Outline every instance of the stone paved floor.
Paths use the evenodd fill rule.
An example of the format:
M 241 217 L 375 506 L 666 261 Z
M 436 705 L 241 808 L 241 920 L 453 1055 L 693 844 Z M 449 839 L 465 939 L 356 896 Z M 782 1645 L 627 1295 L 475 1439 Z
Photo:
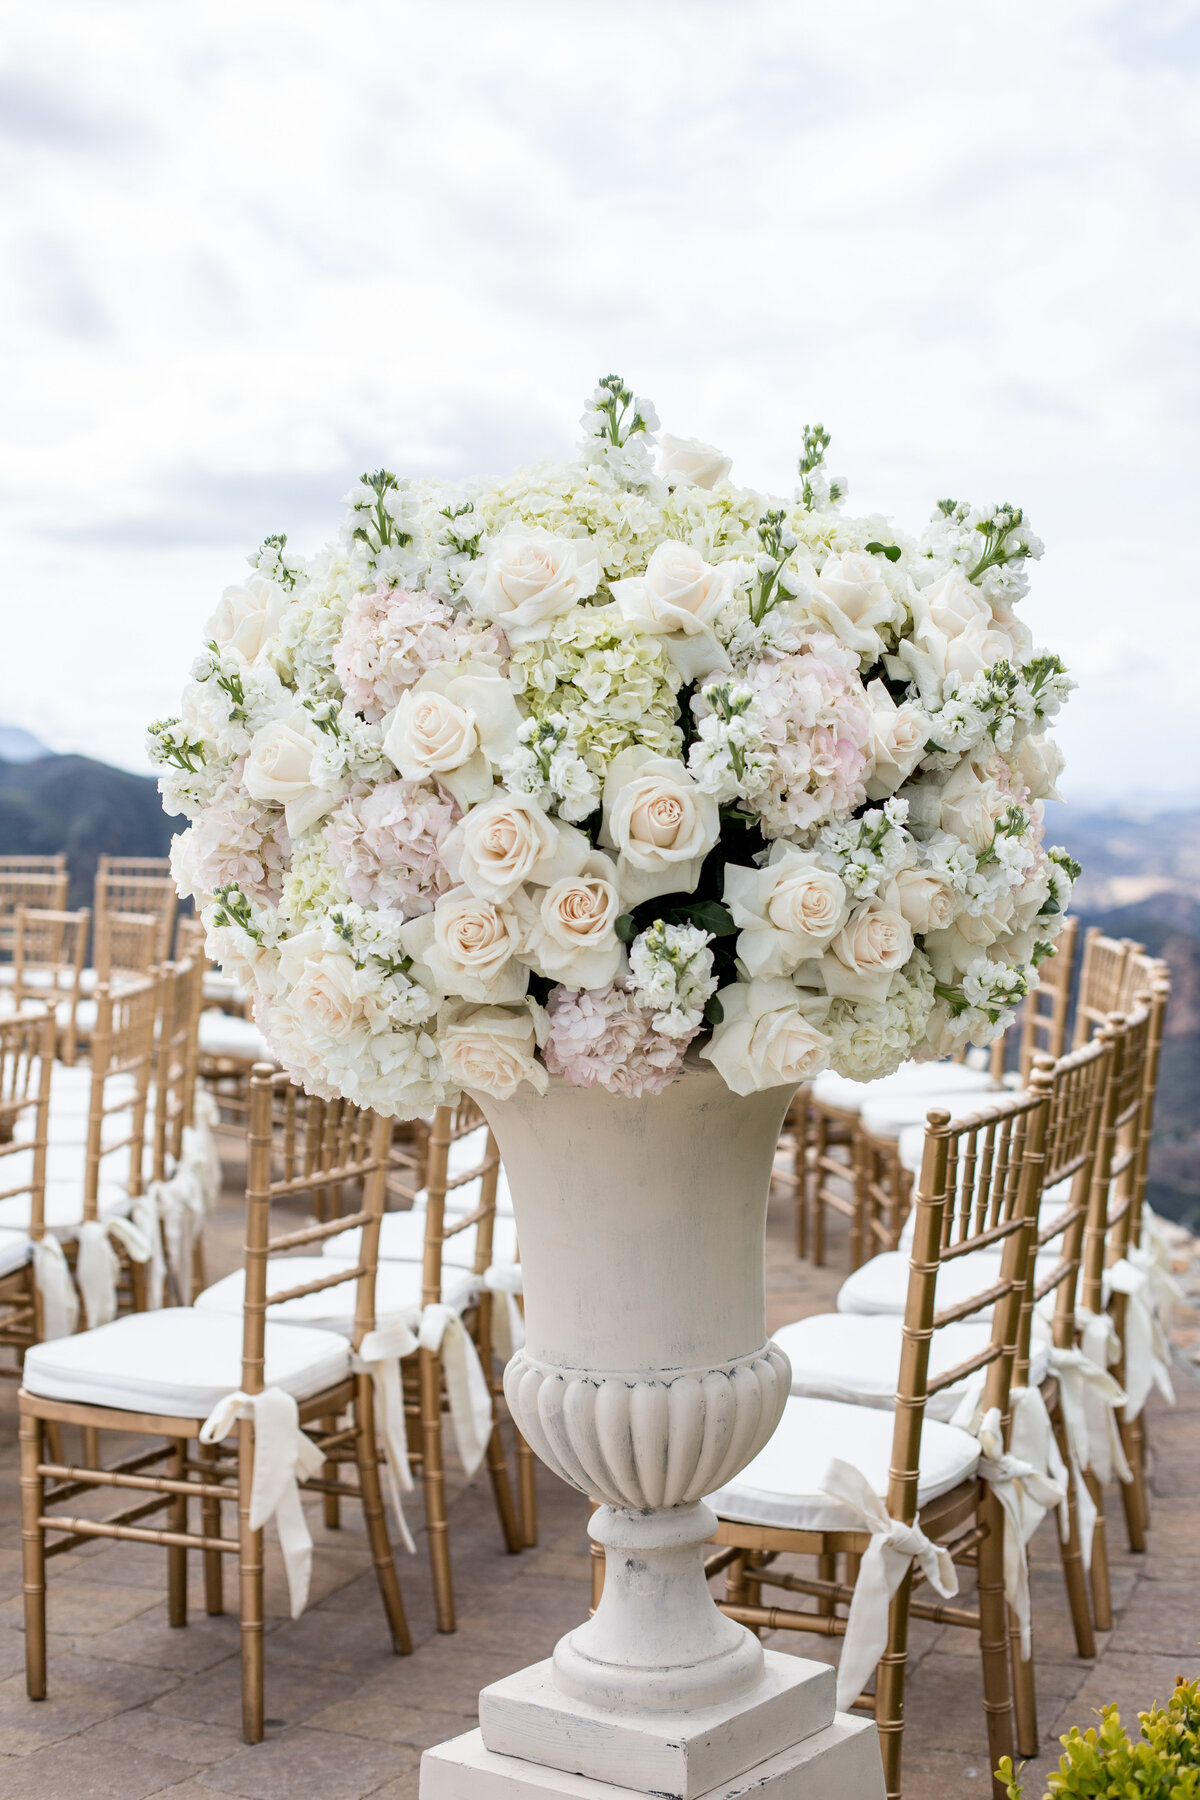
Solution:
M 516 1558 L 503 1552 L 486 1478 L 454 1486 L 450 1527 L 460 1615 L 454 1636 L 436 1634 L 417 1502 L 411 1510 L 420 1554 L 401 1558 L 401 1576 L 416 1649 L 411 1659 L 390 1654 L 364 1543 L 352 1509 L 336 1534 L 310 1515 L 316 1544 L 312 1605 L 297 1623 L 287 1619 L 281 1568 L 272 1556 L 268 1566 L 267 1731 L 265 1743 L 249 1749 L 240 1740 L 237 1615 L 206 1618 L 196 1569 L 191 1584 L 192 1623 L 183 1631 L 166 1624 L 164 1554 L 154 1548 L 100 1543 L 51 1562 L 49 1698 L 35 1706 L 24 1695 L 16 1429 L 11 1390 L 0 1413 L 0 1800 L 212 1800 L 217 1794 L 255 1800 L 415 1800 L 421 1747 L 470 1728 L 480 1685 L 548 1654 L 557 1637 L 585 1614 L 589 1573 L 582 1500 L 542 1471 L 540 1545 Z M 1117 1621 L 1092 1665 L 1074 1657 L 1051 1529 L 1045 1526 L 1032 1547 L 1041 1727 L 1050 1747 L 1028 1771 L 1030 1800 L 1042 1793 L 1056 1734 L 1113 1698 L 1127 1714 L 1167 1694 L 1177 1673 L 1200 1669 L 1200 1387 L 1192 1370 L 1179 1368 L 1177 1409 L 1154 1405 L 1153 1547 L 1141 1558 L 1123 1552 L 1119 1504 L 1109 1508 Z M 911 1800 L 953 1800 L 988 1788 L 978 1659 L 970 1633 L 916 1624 L 910 1665 L 905 1790 Z M 770 1325 L 828 1306 L 838 1284 L 843 1250 L 835 1237 L 829 1270 L 814 1271 L 793 1258 L 789 1203 L 780 1195 L 771 1204 L 768 1288 Z M 241 1214 L 232 1187 L 211 1233 L 212 1276 L 237 1264 Z M 820 1658 L 832 1654 L 826 1640 L 776 1633 L 775 1648 Z M 226 1601 L 234 1602 L 232 1564 L 226 1569 Z

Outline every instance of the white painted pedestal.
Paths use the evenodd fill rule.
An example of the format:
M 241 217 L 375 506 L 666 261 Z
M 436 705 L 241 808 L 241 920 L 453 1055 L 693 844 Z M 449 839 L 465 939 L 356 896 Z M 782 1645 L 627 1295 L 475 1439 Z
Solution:
M 798 1657 L 767 1652 L 750 1632 L 718 1612 L 703 1576 L 704 1547 L 717 1522 L 703 1500 L 751 1462 L 778 1424 L 791 1380 L 786 1357 L 765 1337 L 764 1217 L 775 1147 L 792 1089 L 735 1097 L 712 1068 L 699 1063 L 659 1096 L 630 1101 L 552 1080 L 545 1098 L 526 1088 L 506 1103 L 475 1095 L 497 1135 L 514 1199 L 524 1278 L 527 1342 L 505 1371 L 505 1394 L 521 1432 L 553 1471 L 601 1504 L 588 1529 L 606 1548 L 605 1592 L 594 1616 L 561 1639 L 550 1659 L 485 1688 L 480 1697 L 480 1729 L 424 1753 L 420 1800 L 596 1800 L 651 1795 L 667 1800 L 881 1800 L 885 1789 L 874 1723 L 835 1713 L 833 1670 Z

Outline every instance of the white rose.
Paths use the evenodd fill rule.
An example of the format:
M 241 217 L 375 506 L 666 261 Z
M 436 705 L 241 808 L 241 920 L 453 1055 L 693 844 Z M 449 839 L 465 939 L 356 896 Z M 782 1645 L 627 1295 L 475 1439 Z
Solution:
M 868 799 L 875 801 L 890 798 L 914 770 L 924 754 L 930 731 L 929 720 L 921 707 L 911 701 L 897 705 L 883 681 L 876 679 L 868 684 L 866 692 L 870 707 L 873 767 L 866 789 Z
M 865 553 L 850 552 L 828 557 L 814 585 L 804 596 L 805 608 L 815 621 L 853 651 L 877 659 L 884 651 L 878 626 L 898 622 L 902 610 L 881 576 L 879 566 L 874 557 Z
M 680 439 L 664 432 L 660 437 L 660 472 L 670 486 L 691 485 L 710 491 L 730 476 L 732 460 L 714 447 L 694 438 Z
M 942 830 L 956 837 L 979 856 L 993 844 L 996 826 L 1012 803 L 1011 797 L 980 765 L 968 760 L 959 764 L 941 790 L 940 797 L 939 824 Z
M 214 641 L 222 651 L 252 663 L 261 657 L 272 639 L 288 602 L 288 593 L 277 583 L 257 573 L 244 584 L 226 588 L 216 609 L 205 626 L 205 641 Z
M 849 909 L 846 891 L 840 876 L 819 866 L 816 854 L 776 842 L 765 867 L 760 869 L 729 863 L 725 870 L 724 899 L 740 931 L 736 953 L 752 977 L 777 977 L 791 973 L 801 961 L 818 956 L 844 923 Z
M 441 846 L 442 857 L 454 877 L 476 895 L 502 903 L 528 881 L 544 886 L 582 869 L 592 849 L 586 836 L 575 828 L 544 813 L 533 800 L 501 791 L 492 799 L 472 809 L 447 836 Z
M 462 887 L 439 898 L 433 911 L 408 922 L 398 933 L 402 949 L 414 959 L 413 978 L 443 995 L 456 995 L 470 1001 L 504 1004 L 522 999 L 528 986 L 528 970 L 513 960 L 521 940 L 520 924 L 511 907 L 478 897 Z
M 672 540 L 661 543 L 654 551 L 643 575 L 612 582 L 612 593 L 624 617 L 642 631 L 663 638 L 663 645 L 686 683 L 718 669 L 728 670 L 731 663 L 711 628 L 732 595 L 735 575 L 731 564 L 710 566 L 692 546 Z
M 1062 796 L 1057 787 L 1057 780 L 1064 767 L 1065 759 L 1059 745 L 1047 735 L 1027 735 L 1022 740 L 1015 754 L 1016 771 L 1027 789 L 1031 800 L 1047 799 L 1061 800 Z
M 526 1081 L 541 1095 L 548 1089 L 548 1071 L 535 1057 L 539 1039 L 531 1007 L 511 1008 L 486 1006 L 450 1008 L 439 1020 L 439 1047 L 448 1079 L 454 1086 L 508 1100 Z
M 522 718 L 508 681 L 485 664 L 469 661 L 427 671 L 404 694 L 384 723 L 383 751 L 405 779 L 422 780 L 434 775 L 463 807 L 486 798 L 493 788 L 493 768 L 515 749 Z
M 264 725 L 254 736 L 244 770 L 243 780 L 246 790 L 255 800 L 283 807 L 289 832 L 294 839 L 329 812 L 338 795 L 313 781 L 313 764 L 320 740 L 310 714 L 299 707 L 286 718 Z
M 945 928 L 952 922 L 960 902 L 954 891 L 942 877 L 926 870 L 904 869 L 896 875 L 894 885 L 898 907 L 914 934 L 920 935 Z
M 547 636 L 555 619 L 595 592 L 599 582 L 599 564 L 587 540 L 558 537 L 544 529 L 511 522 L 486 544 L 483 558 L 464 584 L 463 595 L 476 613 L 496 623 L 513 645 Z
M 701 1057 L 712 1062 L 732 1092 L 744 1094 L 780 1086 L 794 1086 L 813 1077 L 829 1063 L 829 1040 L 810 1023 L 799 1008 L 797 991 L 789 980 L 753 980 L 722 989 L 717 996 L 723 1012 L 722 1022 L 715 1026 L 710 1043 L 700 1051 Z
M 284 942 L 280 947 L 278 992 L 285 997 L 293 1016 L 310 1036 L 341 1042 L 364 1025 L 364 1010 L 354 961 L 348 956 L 326 950 L 320 930 L 310 930 Z
M 718 839 L 720 827 L 718 803 L 694 782 L 680 761 L 659 756 L 644 747 L 621 752 L 610 764 L 603 791 L 602 844 L 618 851 L 618 883 L 627 907 L 669 892 L 691 892 L 696 886 L 704 858 Z
M 874 1002 L 883 1001 L 887 996 L 893 974 L 907 963 L 913 951 L 913 933 L 897 902 L 894 889 L 890 888 L 885 895 L 873 897 L 856 906 L 843 930 L 834 938 L 821 963 L 821 973 L 827 992 L 832 996 Z
M 898 646 L 897 656 L 919 686 L 923 703 L 930 708 L 942 704 L 944 678 L 955 673 L 968 682 L 1000 660 L 1014 657 L 1013 637 L 996 622 L 990 604 L 957 565 L 923 590 L 911 589 L 909 603 L 913 619 L 912 635 Z
M 579 874 L 564 877 L 533 894 L 517 894 L 513 900 L 525 931 L 521 954 L 542 976 L 571 988 L 594 989 L 606 986 L 626 968 L 626 954 L 613 928 L 622 908 L 610 858 L 596 851 Z
M 928 933 L 924 942 L 936 979 L 948 985 L 955 984 L 983 950 L 989 950 L 1007 931 L 1015 911 L 1015 901 L 1011 889 L 1000 891 L 988 911 L 975 915 L 962 912 L 947 929 Z

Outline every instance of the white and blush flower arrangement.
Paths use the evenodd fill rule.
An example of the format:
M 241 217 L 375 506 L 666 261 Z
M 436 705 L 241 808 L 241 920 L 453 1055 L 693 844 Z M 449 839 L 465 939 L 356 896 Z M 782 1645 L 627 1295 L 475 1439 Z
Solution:
M 351 491 L 340 537 L 309 560 L 269 537 L 214 612 L 177 717 L 151 727 L 165 806 L 191 820 L 172 851 L 177 884 L 201 909 L 212 955 L 254 990 L 256 1016 L 282 1062 L 312 1089 L 408 1117 L 474 1089 L 503 1098 L 554 1078 L 631 1097 L 662 1091 L 692 1055 L 708 1059 L 737 1094 L 804 1080 L 826 1067 L 863 1080 L 1000 1034 L 1052 951 L 1076 871 L 1064 852 L 1043 845 L 1043 808 L 1062 766 L 1046 728 L 1072 686 L 1058 657 L 1036 649 L 1016 610 L 1041 547 L 1018 508 L 941 501 L 921 537 L 844 513 L 845 483 L 826 471 L 827 433 L 807 427 L 791 500 L 736 485 L 728 457 L 699 440 L 657 436 L 653 407 L 607 376 L 588 402 L 578 456 L 465 486 L 370 473 Z

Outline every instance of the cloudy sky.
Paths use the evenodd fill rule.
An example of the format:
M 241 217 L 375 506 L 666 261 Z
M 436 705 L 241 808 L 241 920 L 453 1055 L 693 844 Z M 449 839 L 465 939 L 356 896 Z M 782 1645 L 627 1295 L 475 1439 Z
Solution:
M 1048 546 L 1026 606 L 1037 639 L 1065 652 L 1081 685 L 1062 724 L 1073 796 L 1196 795 L 1196 430 L 1200 341 L 1200 5 L 1188 0 L 1010 0 L 1001 8 L 938 0 L 635 0 L 419 0 L 257 0 L 164 7 L 151 0 L 45 0 L 7 12 L 0 57 L 0 344 L 0 529 L 4 538 L 0 716 L 49 743 L 141 768 L 143 724 L 173 707 L 211 605 L 268 531 L 312 549 L 336 527 L 341 493 L 364 466 L 467 475 L 566 450 L 593 379 L 614 368 L 656 401 L 666 428 L 722 444 L 741 478 L 789 492 L 803 422 L 824 420 L 854 505 L 919 525 L 938 496 L 1021 502 Z

